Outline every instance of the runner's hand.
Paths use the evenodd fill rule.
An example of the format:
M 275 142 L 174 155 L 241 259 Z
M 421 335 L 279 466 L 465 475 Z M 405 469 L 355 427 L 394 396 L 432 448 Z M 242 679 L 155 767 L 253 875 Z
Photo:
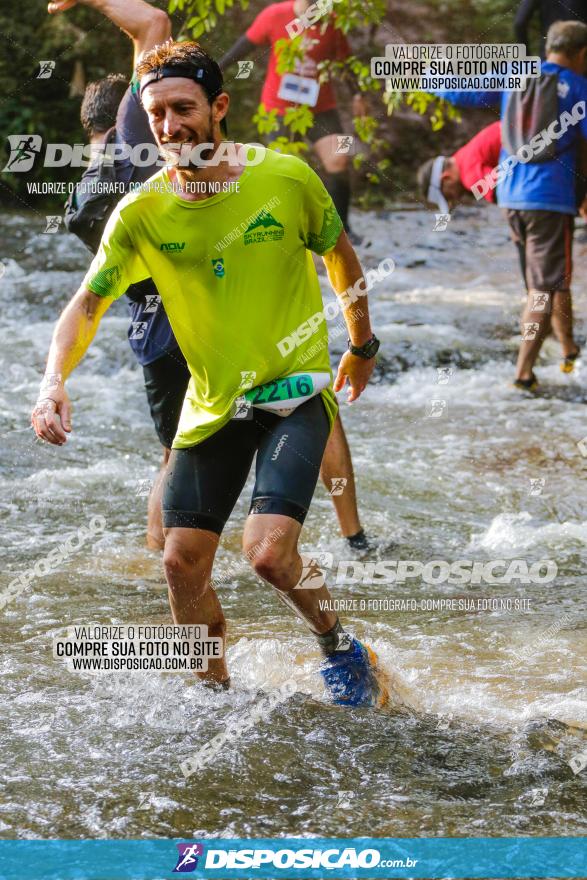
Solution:
M 37 437 L 54 445 L 62 446 L 66 441 L 66 433 L 71 432 L 71 403 L 63 385 L 52 387 L 47 390 L 42 389 L 31 416 L 31 422 Z
M 66 11 L 66 10 L 71 8 L 77 4 L 78 0 L 54 0 L 54 2 L 48 2 L 48 14 L 54 14 Z
M 352 354 L 349 350 L 342 357 L 334 384 L 334 391 L 337 392 L 343 389 L 348 379 L 349 385 L 347 392 L 347 397 L 348 403 L 354 402 L 364 390 L 367 384 L 375 366 L 375 357 L 368 360 Z

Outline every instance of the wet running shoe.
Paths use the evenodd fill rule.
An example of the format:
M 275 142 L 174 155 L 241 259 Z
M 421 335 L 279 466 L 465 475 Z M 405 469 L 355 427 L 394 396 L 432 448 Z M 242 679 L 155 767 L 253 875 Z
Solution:
M 564 357 L 560 365 L 560 370 L 564 373 L 569 373 L 573 372 L 577 360 L 580 356 L 580 350 L 578 350 L 575 353 Z
M 519 390 L 530 392 L 534 392 L 538 387 L 538 382 L 537 378 L 533 372 L 530 379 L 516 379 L 513 384 L 513 387 Z
M 375 545 L 365 533 L 363 529 L 356 533 L 356 534 L 345 538 L 345 540 L 351 549 L 358 551 L 364 551 L 366 552 L 375 549 Z
M 371 649 L 345 633 L 347 638 L 337 651 L 329 655 L 322 664 L 320 671 L 334 703 L 338 705 L 353 706 L 381 707 L 387 702 L 389 695 L 387 690 L 379 681 L 377 675 L 377 656 Z
M 392 540 L 387 540 L 366 534 L 362 528 L 359 532 L 352 536 L 344 538 L 349 549 L 353 554 L 351 558 L 362 559 L 367 556 L 381 558 L 386 553 L 392 552 L 397 549 L 397 543 Z

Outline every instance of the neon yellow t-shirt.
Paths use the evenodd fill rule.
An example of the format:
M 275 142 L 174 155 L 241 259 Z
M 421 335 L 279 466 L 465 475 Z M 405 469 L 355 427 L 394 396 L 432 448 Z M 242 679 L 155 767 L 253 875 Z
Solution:
M 97 295 L 118 298 L 133 283 L 152 276 L 191 376 L 173 448 L 185 448 L 198 444 L 220 429 L 234 415 L 234 401 L 243 395 L 243 389 L 297 373 L 327 372 L 331 376 L 327 345 L 316 345 L 319 333 L 292 347 L 277 344 L 323 308 L 320 287 L 310 250 L 323 255 L 335 246 L 343 226 L 331 199 L 317 174 L 304 161 L 268 150 L 262 163 L 246 167 L 238 180 L 239 189 L 220 193 L 199 201 L 184 201 L 173 188 L 165 168 L 148 180 L 141 189 L 122 198 L 109 220 L 99 248 L 83 283 Z M 331 385 L 321 393 L 331 424 L 336 413 L 336 401 Z

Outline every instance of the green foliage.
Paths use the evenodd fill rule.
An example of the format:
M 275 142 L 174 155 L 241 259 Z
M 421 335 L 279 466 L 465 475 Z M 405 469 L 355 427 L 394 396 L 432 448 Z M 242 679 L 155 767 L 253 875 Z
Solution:
M 426 115 L 429 110 L 431 110 L 429 117 L 433 132 L 439 130 L 445 125 L 446 119 L 460 121 L 461 117 L 458 109 L 448 102 L 429 93 L 421 92 L 417 91 L 408 93 L 405 98 L 406 104 L 421 115 Z
M 79 7 L 57 16 L 48 16 L 46 0 L 28 0 L 24 3 L 13 0 L 3 0 L 0 15 L 0 117 L 2 121 L 0 168 L 4 167 L 8 154 L 7 135 L 40 134 L 44 142 L 85 143 L 85 137 L 79 119 L 81 96 L 73 93 L 74 73 L 84 75 L 81 84 L 101 78 L 111 72 L 131 75 L 132 52 L 129 40 L 112 25 L 100 27 L 103 17 L 89 8 Z M 35 201 L 28 193 L 28 184 L 35 180 L 67 182 L 79 178 L 79 169 L 59 168 L 43 168 L 39 161 L 30 173 L 0 173 L 0 199 L 8 197 L 10 193 L 29 205 Z M 38 79 L 40 60 L 54 60 L 55 68 L 50 78 Z
M 338 0 L 336 7 L 337 27 L 346 34 L 356 30 L 360 31 L 378 24 L 383 20 L 388 9 L 388 3 L 384 0 L 366 0 L 366 2 L 359 2 L 359 0 Z
M 382 80 L 372 78 L 370 72 L 370 65 L 353 54 L 343 61 L 324 60 L 318 64 L 319 78 L 322 83 L 331 80 L 338 81 L 345 80 L 356 84 L 359 91 L 363 93 L 370 92 L 378 92 L 382 90 Z
M 94 9 L 80 5 L 57 16 L 47 16 L 45 0 L 2 0 L 0 15 L 0 113 L 3 139 L 10 134 L 40 134 L 45 142 L 85 143 L 79 117 L 81 95 L 72 88 L 72 83 L 82 72 L 80 86 L 111 73 L 131 74 L 132 49 L 128 38 Z M 407 95 L 386 91 L 384 80 L 371 79 L 369 58 L 382 50 L 372 42 L 376 29 L 388 13 L 388 0 L 338 0 L 335 7 L 337 27 L 346 34 L 358 34 L 361 50 L 344 61 L 323 61 L 317 66 L 320 82 L 346 83 L 363 94 L 370 104 L 369 116 L 353 120 L 360 150 L 353 160 L 365 180 L 382 181 L 389 163 L 389 145 L 382 133 L 386 118 L 405 105 L 428 118 L 434 132 L 449 120 L 461 118 L 451 105 L 423 93 Z M 272 144 L 282 150 L 306 157 L 308 149 L 301 139 L 313 122 L 311 107 L 293 107 L 284 120 L 286 136 L 279 129 L 277 114 L 260 107 L 258 101 L 266 63 L 258 52 L 250 79 L 237 80 L 228 73 L 227 82 L 232 99 L 228 120 L 230 137 L 244 141 L 275 136 Z M 148 0 L 171 13 L 176 39 L 203 38 L 204 47 L 219 59 L 267 5 L 266 0 Z M 432 21 L 442 17 L 451 41 L 470 41 L 478 36 L 487 41 L 511 40 L 512 22 L 508 0 L 425 0 Z M 0 173 L 0 199 L 7 190 L 30 203 L 26 185 L 35 179 L 70 182 L 79 178 L 80 169 L 35 167 L 30 174 Z M 300 37 L 280 42 L 280 71 L 292 71 L 303 54 Z M 39 60 L 55 60 L 56 67 L 51 79 L 37 79 Z M 6 140 L 1 143 L 0 168 L 4 166 L 8 153 Z M 426 21 L 422 21 L 422 39 L 434 39 L 436 35 L 426 34 Z
M 235 5 L 234 0 L 169 0 L 169 12 L 186 12 L 190 16 L 185 23 L 185 28 L 190 31 L 191 38 L 196 40 L 206 33 L 210 33 L 215 29 L 218 22 L 218 17 L 223 17 L 228 9 L 232 9 Z M 248 7 L 249 0 L 238 0 L 238 6 L 245 11 Z
M 293 141 L 284 136 L 279 136 L 268 143 L 269 148 L 273 149 L 279 152 L 305 159 L 309 152 L 309 147 L 304 141 L 298 140 Z
M 253 122 L 256 124 L 258 132 L 263 135 L 268 134 L 279 130 L 279 122 L 277 109 L 267 110 L 261 102 L 256 113 L 253 117 Z
M 0 116 L 2 120 L 0 148 L 0 169 L 4 167 L 8 154 L 7 135 L 40 134 L 44 143 L 86 143 L 86 138 L 79 119 L 82 91 L 87 83 L 100 79 L 111 73 L 121 73 L 130 78 L 132 67 L 132 46 L 128 38 L 102 15 L 91 8 L 80 5 L 58 15 L 47 15 L 47 0 L 2 0 L 0 7 Z M 0 200 L 13 196 L 21 203 L 33 204 L 37 199 L 29 195 L 28 184 L 37 180 L 69 183 L 78 179 L 81 172 L 79 168 L 44 168 L 40 162 L 28 173 L 0 173 Z M 40 60 L 55 60 L 55 68 L 50 78 L 37 79 Z M 58 211 L 64 199 L 60 197 L 49 201 Z M 166 0 L 155 0 L 154 6 L 166 9 Z
M 314 123 L 314 115 L 308 106 L 304 105 L 293 107 L 289 107 L 285 112 L 283 119 L 284 125 L 294 134 L 299 134 L 303 137 Z
M 302 41 L 302 34 L 290 40 L 286 38 L 276 41 L 275 46 L 275 50 L 277 58 L 277 63 L 276 67 L 277 73 L 281 75 L 289 72 L 293 72 L 296 68 L 296 63 L 303 60 L 304 56 L 304 49 Z
M 361 117 L 355 117 L 353 121 L 355 130 L 361 141 L 367 144 L 372 143 L 379 128 L 379 123 L 374 117 L 368 115 Z
M 415 112 L 428 118 L 433 131 L 440 130 L 448 120 L 460 120 L 458 112 L 448 103 L 431 95 L 419 92 L 403 94 L 386 90 L 385 81 L 371 77 L 370 57 L 380 51 L 376 46 L 366 45 L 362 56 L 355 54 L 341 61 L 327 60 L 318 63 L 318 78 L 321 83 L 329 82 L 346 83 L 385 109 L 383 119 L 405 104 Z M 277 112 L 259 105 L 251 111 L 251 119 L 259 136 L 264 137 L 280 132 L 270 143 L 273 148 L 295 155 L 306 155 L 309 149 L 301 140 L 313 124 L 313 115 L 310 108 L 304 105 L 289 108 L 280 122 Z M 387 139 L 382 136 L 382 124 L 376 111 L 353 119 L 355 131 L 361 147 L 353 159 L 354 166 L 369 184 L 378 187 L 391 164 Z M 335 26 L 346 34 L 372 32 L 383 21 L 388 10 L 387 0 L 369 0 L 360 4 L 355 0 L 337 0 Z M 214 37 L 221 31 L 219 21 L 222 16 L 218 0 L 169 0 L 173 7 L 179 4 L 188 17 L 186 26 L 193 38 L 205 32 Z M 306 33 L 290 39 L 284 38 L 276 42 L 277 71 L 280 75 L 296 71 L 299 62 L 303 61 L 308 38 Z M 248 25 L 263 7 L 256 0 L 252 0 L 252 7 L 246 21 Z M 225 8 L 233 6 L 234 0 L 226 0 Z M 241 10 L 246 8 L 246 0 L 239 0 Z M 238 86 L 238 81 L 231 85 L 231 95 Z M 430 0 L 431 5 L 437 5 L 441 0 Z M 225 19 L 222 24 L 223 29 L 230 23 Z M 453 0 L 470 4 L 471 0 Z M 224 51 L 231 45 L 225 42 Z
M 369 62 L 354 55 L 343 61 L 323 61 L 318 64 L 318 75 L 321 83 L 346 80 L 357 91 L 374 94 L 382 92 L 382 81 L 371 79 Z M 271 141 L 270 146 L 283 152 L 299 156 L 308 154 L 308 147 L 301 139 L 313 125 L 314 117 L 310 107 L 301 105 L 288 108 L 282 119 L 282 133 Z M 336 17 L 335 26 L 345 33 L 376 26 L 383 20 L 387 9 L 387 0 L 369 0 L 365 3 L 358 3 L 354 0 L 339 0 L 336 5 Z M 378 172 L 385 168 L 377 163 L 383 161 L 377 154 L 385 147 L 385 140 L 377 137 L 379 124 L 373 115 L 355 119 L 355 128 L 360 139 L 367 149 L 359 161 L 369 168 L 367 179 L 374 183 L 379 182 Z M 170 0 L 171 5 L 181 3 L 181 7 L 188 17 L 186 26 L 192 37 L 196 38 L 205 32 L 213 35 L 218 22 L 217 0 L 215 12 L 213 0 Z M 280 75 L 295 71 L 299 62 L 303 61 L 307 46 L 308 34 L 302 34 L 292 39 L 284 38 L 276 42 L 277 71 Z M 278 113 L 259 105 L 252 115 L 252 121 L 255 125 L 259 136 L 268 136 L 280 129 Z M 250 21 L 254 18 L 255 11 L 251 10 Z

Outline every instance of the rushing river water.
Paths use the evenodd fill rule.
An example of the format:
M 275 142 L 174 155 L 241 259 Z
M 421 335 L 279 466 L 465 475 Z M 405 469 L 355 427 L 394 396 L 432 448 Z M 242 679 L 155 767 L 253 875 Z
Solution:
M 167 622 L 169 614 L 160 556 L 145 549 L 146 486 L 154 477 L 160 456 L 138 370 L 125 339 L 126 309 L 121 301 L 110 310 L 86 359 L 68 384 L 74 403 L 74 434 L 63 449 L 39 445 L 27 426 L 56 315 L 78 285 L 87 264 L 86 250 L 66 233 L 44 234 L 40 215 L 9 214 L 2 222 L 0 399 L 2 446 L 0 501 L 3 561 L 0 590 L 97 515 L 106 518 L 107 530 L 66 558 L 58 570 L 40 577 L 0 612 L 1 662 L 0 836 L 9 837 L 296 836 L 562 836 L 586 834 L 587 769 L 574 773 L 569 762 L 587 750 L 585 567 L 587 555 L 587 497 L 583 483 L 587 461 L 587 392 L 581 370 L 568 377 L 559 372 L 557 344 L 547 341 L 537 371 L 544 390 L 533 400 L 511 389 L 522 288 L 514 252 L 498 209 L 475 207 L 459 211 L 445 232 L 433 232 L 433 216 L 418 210 L 355 217 L 371 245 L 360 250 L 365 268 L 393 256 L 397 269 L 371 291 L 372 320 L 383 346 L 375 381 L 356 405 L 341 407 L 354 458 L 363 523 L 383 546 L 363 563 L 393 560 L 445 561 L 554 560 L 558 575 L 531 583 L 457 585 L 416 578 L 395 584 L 378 582 L 372 568 L 354 569 L 357 583 L 332 585 L 337 600 L 415 599 L 418 610 L 351 610 L 340 617 L 373 646 L 395 682 L 392 705 L 387 711 L 345 710 L 324 701 L 315 645 L 240 557 L 240 540 L 251 485 L 243 493 L 222 540 L 215 574 L 227 577 L 218 590 L 229 620 L 229 661 L 235 688 L 218 696 L 179 675 L 73 673 L 52 657 L 52 638 L 69 624 Z M 292 675 L 299 691 L 256 725 L 225 745 L 214 762 L 186 781 L 179 764 Z M 335 564 L 350 557 L 338 534 L 331 501 L 319 486 L 303 535 L 304 545 L 332 553 Z M 575 308 L 579 340 L 585 341 L 587 234 L 576 232 Z M 427 610 L 423 599 L 504 599 L 497 610 Z M 332 351 L 341 352 L 345 336 L 337 335 Z

